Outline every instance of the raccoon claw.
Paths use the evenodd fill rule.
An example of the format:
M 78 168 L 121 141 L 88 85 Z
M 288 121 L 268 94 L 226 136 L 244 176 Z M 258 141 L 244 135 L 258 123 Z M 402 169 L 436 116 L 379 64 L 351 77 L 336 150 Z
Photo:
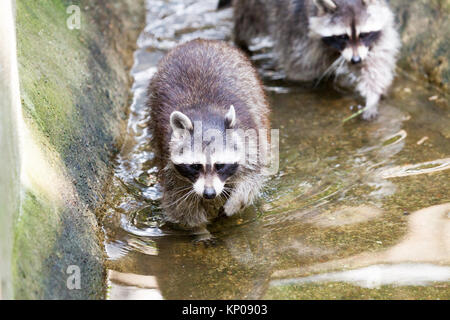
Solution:
M 371 121 L 375 120 L 378 116 L 379 114 L 377 109 L 375 108 L 370 108 L 366 110 L 362 113 L 362 119 L 366 120 L 367 121 Z
M 360 105 L 351 105 L 350 107 L 350 111 L 358 111 L 362 109 L 364 107 Z
M 217 218 L 227 217 L 226 212 L 225 214 L 225 210 L 223 206 L 221 206 L 218 212 Z
M 233 216 L 235 214 L 243 208 L 244 206 L 242 202 L 238 202 L 234 201 L 230 202 L 231 201 L 227 201 L 223 207 L 224 210 L 223 211 L 226 216 L 229 217 Z
M 379 115 L 377 107 L 369 107 L 369 108 L 359 105 L 351 105 L 350 108 L 351 112 L 356 111 L 358 114 L 362 112 L 362 119 L 367 121 L 371 121 L 375 120 L 378 116 Z
M 197 245 L 205 245 L 203 246 L 208 247 L 215 246 L 217 243 L 216 238 L 210 234 L 207 234 L 203 235 L 198 235 L 193 241 L 194 244 Z

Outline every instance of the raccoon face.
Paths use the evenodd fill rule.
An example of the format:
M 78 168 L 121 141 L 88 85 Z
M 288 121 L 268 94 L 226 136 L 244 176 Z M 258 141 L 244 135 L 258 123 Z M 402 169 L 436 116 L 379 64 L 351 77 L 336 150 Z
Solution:
M 353 64 L 358 64 L 365 60 L 369 52 L 373 45 L 380 36 L 381 31 L 371 31 L 371 32 L 355 34 L 357 33 L 353 31 L 351 35 L 345 34 L 336 35 L 324 37 L 322 39 L 323 42 L 330 47 L 340 52 L 340 54 L 344 57 L 346 61 L 350 62 Z
M 211 143 L 202 140 L 207 134 L 200 129 L 200 134 L 196 136 L 203 141 L 196 141 L 195 129 L 203 124 L 196 121 L 192 122 L 187 116 L 180 112 L 176 111 L 172 113 L 170 121 L 172 130 L 171 148 L 184 146 L 176 152 L 171 152 L 171 159 L 173 166 L 180 177 L 191 184 L 194 192 L 205 199 L 214 199 L 224 191 L 225 185 L 237 172 L 239 168 L 239 155 L 234 153 L 233 150 L 217 148 L 217 143 L 212 147 Z M 234 107 L 230 105 L 230 108 L 226 115 L 222 117 L 223 127 L 214 130 L 216 134 L 214 141 L 222 143 L 225 143 L 223 136 L 225 129 L 230 129 L 236 124 L 236 117 Z
M 238 171 L 239 165 L 238 163 L 222 163 L 206 164 L 197 163 L 193 164 L 174 164 L 175 168 L 180 175 L 192 183 L 193 190 L 198 195 L 206 199 L 213 199 L 220 195 L 223 191 L 227 180 L 233 176 Z
M 213 199 L 220 195 L 223 191 L 225 186 L 226 181 L 234 175 L 237 171 L 239 167 L 239 163 L 216 163 L 212 165 L 210 164 L 203 165 L 199 164 L 195 164 L 195 177 L 192 177 L 193 189 L 197 195 L 201 196 L 205 199 Z M 184 170 L 176 167 L 180 174 Z M 192 168 L 192 165 L 189 166 Z
M 309 18 L 309 33 L 310 37 L 321 39 L 328 47 L 340 53 L 343 58 L 348 62 L 355 64 L 363 62 L 368 56 L 381 36 L 383 30 L 392 18 L 392 13 L 386 5 L 383 0 L 314 0 L 317 10 L 316 15 Z

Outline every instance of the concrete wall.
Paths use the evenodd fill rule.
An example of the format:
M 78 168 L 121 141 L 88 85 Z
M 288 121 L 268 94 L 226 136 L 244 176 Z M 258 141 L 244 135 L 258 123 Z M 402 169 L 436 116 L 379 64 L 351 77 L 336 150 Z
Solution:
M 19 169 L 18 134 L 17 119 L 20 108 L 19 85 L 17 66 L 13 12 L 14 10 L 10 1 L 3 1 L 0 6 L 0 49 L 0 161 L 0 299 L 7 299 L 12 298 L 13 294 L 11 275 L 11 259 L 13 232 L 13 218 L 19 207 Z
M 1 243 L 2 289 L 4 298 L 33 299 L 81 299 L 102 298 L 105 292 L 102 241 L 102 234 L 97 226 L 96 212 L 102 204 L 104 186 L 111 173 L 110 159 L 120 144 L 120 135 L 125 123 L 130 83 L 129 73 L 135 41 L 144 23 L 143 1 L 130 0 L 114 1 L 79 1 L 45 0 L 36 1 L 16 0 L 17 66 L 6 59 L 6 64 L 13 72 L 19 72 L 19 81 L 3 76 L 1 86 L 10 83 L 13 87 L 20 84 L 20 99 L 11 92 L 3 93 L 1 125 L 2 149 L 1 168 L 9 168 L 2 171 L 1 191 L 1 229 Z M 0 45 L 9 49 L 8 57 L 14 61 L 14 38 L 1 36 Z M 0 12 L 9 19 L 0 18 L 3 24 L 12 19 L 9 0 L 1 2 Z M 17 180 L 20 169 L 20 191 L 11 187 Z M 19 142 L 14 140 L 14 129 L 20 132 Z M 20 193 L 20 206 L 16 205 Z M 79 12 L 80 30 L 77 22 Z M 14 224 L 14 233 L 10 224 Z

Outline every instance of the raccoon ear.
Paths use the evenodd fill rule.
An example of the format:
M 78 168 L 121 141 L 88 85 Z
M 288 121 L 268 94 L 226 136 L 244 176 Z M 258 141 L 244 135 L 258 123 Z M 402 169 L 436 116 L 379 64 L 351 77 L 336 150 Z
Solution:
M 227 128 L 233 128 L 236 123 L 236 118 L 235 109 L 233 105 L 231 105 L 229 109 L 229 110 L 225 116 L 225 124 Z
M 313 0 L 314 3 L 319 10 L 320 13 L 328 12 L 331 11 L 331 12 L 336 10 L 337 7 L 333 0 Z
M 192 130 L 193 126 L 191 120 L 184 114 L 178 111 L 174 111 L 170 116 L 170 124 L 174 133 L 179 131 L 182 130 Z

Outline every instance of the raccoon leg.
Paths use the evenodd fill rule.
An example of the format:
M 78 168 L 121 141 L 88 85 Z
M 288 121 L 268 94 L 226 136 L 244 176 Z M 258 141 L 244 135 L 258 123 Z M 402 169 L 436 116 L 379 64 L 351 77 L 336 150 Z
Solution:
M 377 118 L 379 113 L 378 108 L 378 104 L 380 99 L 380 95 L 371 93 L 367 95 L 366 100 L 366 104 L 365 109 L 362 114 L 362 118 L 365 120 L 369 121 L 373 120 Z
M 247 206 L 253 203 L 254 200 L 257 196 L 262 185 L 263 177 L 258 176 L 254 179 L 247 179 L 243 180 L 236 185 L 227 201 L 226 202 L 223 207 L 223 211 L 225 215 L 229 217 L 233 215 Z
M 186 206 L 179 206 L 174 210 L 166 209 L 165 212 L 167 218 L 169 222 L 173 223 L 184 230 L 190 231 L 195 237 L 193 241 L 196 243 L 202 243 L 206 245 L 211 245 L 215 243 L 215 239 L 213 235 L 207 230 L 206 225 L 208 223 L 207 214 L 203 207 L 194 205 L 191 204 L 190 209 Z
M 355 89 L 364 97 L 366 102 L 365 109 L 361 117 L 365 120 L 374 120 L 378 115 L 378 105 L 382 94 L 385 94 L 393 80 L 395 64 L 386 63 L 386 59 L 380 58 L 376 56 L 372 56 L 365 67 L 361 71 L 359 82 Z
M 216 240 L 214 236 L 207 230 L 206 225 L 202 225 L 202 226 L 195 227 L 192 231 L 192 232 L 195 236 L 194 243 L 201 243 L 207 246 L 216 244 Z
M 201 243 L 207 246 L 215 244 L 215 239 L 213 235 L 209 232 L 206 226 L 209 222 L 207 212 L 203 206 L 199 202 L 194 203 L 190 203 L 182 204 L 177 209 L 179 215 L 179 219 L 180 223 L 184 225 L 195 237 L 193 241 L 195 243 Z
M 236 1 L 233 1 L 234 15 L 234 41 L 237 46 L 245 52 L 250 53 L 250 51 L 248 47 L 251 39 L 267 32 L 267 21 L 266 23 L 267 13 L 264 4 L 259 0 L 240 0 Z
M 187 230 L 196 230 L 200 226 L 205 226 L 208 222 L 208 215 L 205 209 L 198 200 L 197 198 L 185 198 L 190 201 L 186 201 L 179 203 L 181 199 L 187 195 L 180 195 L 174 194 L 174 196 L 178 196 L 178 198 L 172 197 L 170 192 L 166 191 L 166 192 L 163 196 L 162 202 L 162 206 L 167 220 Z
M 245 206 L 242 200 L 237 197 L 236 197 L 232 199 L 227 201 L 224 205 L 223 208 L 223 213 L 228 217 L 230 217 L 239 211 Z
M 234 42 L 239 48 L 247 53 L 251 53 L 248 48 L 248 43 L 250 39 L 248 39 L 248 29 L 250 28 L 248 20 L 249 20 L 248 13 L 244 12 L 246 11 L 244 1 L 237 1 L 234 5 L 234 26 L 233 30 L 234 34 Z

